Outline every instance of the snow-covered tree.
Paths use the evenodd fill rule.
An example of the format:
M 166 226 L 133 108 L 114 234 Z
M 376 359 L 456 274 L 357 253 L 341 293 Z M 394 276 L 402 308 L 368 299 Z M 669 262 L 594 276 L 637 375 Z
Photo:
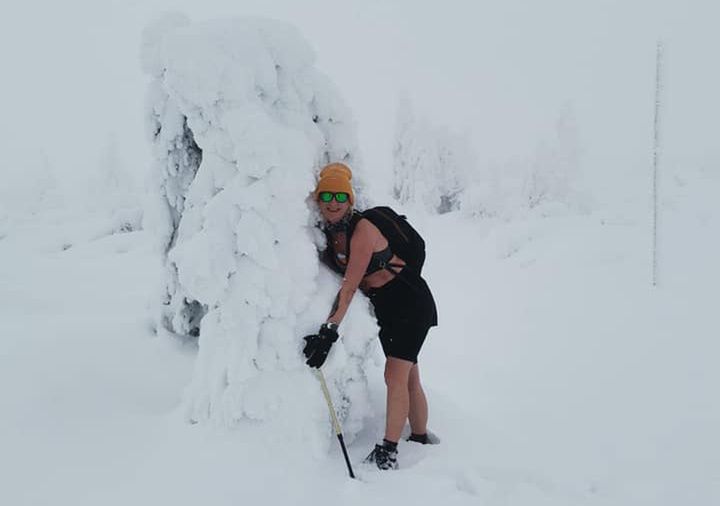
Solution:
M 532 210 L 543 209 L 543 213 L 549 210 L 549 206 L 558 209 L 585 209 L 589 196 L 580 191 L 578 182 L 581 166 L 581 152 L 574 112 L 571 104 L 566 104 L 561 110 L 552 128 L 548 129 L 546 135 L 539 139 L 535 153 L 512 157 L 505 161 L 477 169 L 471 176 L 467 189 L 463 192 L 462 205 L 462 212 L 471 217 L 494 217 L 507 219 Z
M 525 181 L 524 192 L 527 205 L 531 209 L 548 202 L 570 204 L 573 199 L 573 189 L 578 177 L 580 158 L 578 134 L 574 111 L 572 104 L 565 104 L 559 114 L 554 127 L 549 136 L 541 141 Z
M 315 381 L 301 358 L 302 336 L 314 332 L 327 315 L 338 282 L 318 267 L 316 223 L 318 216 L 310 197 L 317 170 L 329 161 L 344 161 L 357 170 L 355 130 L 349 112 L 328 79 L 314 68 L 314 53 L 292 26 L 268 20 L 247 19 L 192 23 L 181 15 L 169 15 L 149 26 L 144 33 L 143 68 L 152 78 L 147 101 L 149 132 L 155 154 L 152 182 L 153 202 L 146 214 L 146 227 L 157 231 L 166 265 L 165 294 L 158 330 L 198 340 L 199 350 L 194 375 L 187 394 L 187 415 L 193 421 L 211 420 L 230 425 L 246 419 L 281 425 L 276 433 L 327 442 L 327 412 Z M 343 324 L 342 336 L 325 367 L 349 439 L 361 428 L 363 418 L 368 415 L 366 375 L 369 359 L 379 352 L 373 342 L 374 324 L 360 298 Z M 354 179 L 356 190 L 362 195 L 362 179 Z
M 441 214 L 456 210 L 460 207 L 461 193 L 467 184 L 468 176 L 473 159 L 469 143 L 465 137 L 416 118 L 408 98 L 402 98 L 399 102 L 393 151 L 394 163 L 394 196 L 402 203 L 419 205 L 429 212 Z

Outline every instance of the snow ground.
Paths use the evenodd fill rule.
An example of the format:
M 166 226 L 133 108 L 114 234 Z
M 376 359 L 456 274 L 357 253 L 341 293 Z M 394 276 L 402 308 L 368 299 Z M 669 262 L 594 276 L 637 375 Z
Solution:
M 429 240 L 428 279 L 437 295 L 441 325 L 432 331 L 420 360 L 431 409 L 431 428 L 441 436 L 443 444 L 427 448 L 400 443 L 400 472 L 376 473 L 359 463 L 382 432 L 383 390 L 380 377 L 372 388 L 379 418 L 349 449 L 361 481 L 348 480 L 339 450 L 334 445 L 328 455 L 306 454 L 301 440 L 288 448 L 282 438 L 251 422 L 234 429 L 185 424 L 177 408 L 190 377 L 195 350 L 151 333 L 148 303 L 161 269 L 144 231 L 92 235 L 64 250 L 62 236 L 49 243 L 41 237 L 60 226 L 48 221 L 6 229 L 0 244 L 0 304 L 5 331 L 0 359 L 0 477 L 0 505 L 235 504 L 246 502 L 302 504 L 472 504 L 707 505 L 720 503 L 720 407 L 712 389 L 719 381 L 715 290 L 719 281 L 717 228 L 720 218 L 715 199 L 720 183 L 711 171 L 698 170 L 673 184 L 663 217 L 660 287 L 653 289 L 649 282 L 649 236 L 641 204 L 585 216 L 531 215 L 511 222 L 471 221 L 452 215 L 415 220 Z M 81 225 L 65 223 L 67 237 Z
M 358 2 L 351 7 L 337 2 L 244 1 L 74 2 L 17 3 L 0 21 L 3 63 L 0 188 L 0 318 L 4 330 L 0 355 L 0 505 L 235 504 L 257 500 L 295 504 L 341 503 L 494 504 L 720 505 L 719 439 L 717 287 L 720 283 L 718 227 L 717 84 L 717 2 L 548 2 L 477 3 Z M 142 97 L 147 83 L 138 66 L 137 46 L 143 26 L 163 8 L 182 8 L 197 19 L 253 14 L 287 20 L 312 37 L 321 64 L 347 97 L 362 129 L 363 155 L 378 179 L 388 179 L 396 96 L 408 94 L 424 115 L 441 125 L 472 130 L 482 167 L 530 157 L 563 103 L 575 104 L 592 190 L 613 195 L 588 216 L 523 217 L 512 222 L 465 221 L 455 215 L 419 221 L 430 241 L 427 275 L 440 303 L 441 326 L 433 331 L 421 359 L 431 407 L 431 425 L 444 441 L 431 449 L 401 444 L 401 471 L 384 475 L 357 468 L 365 481 L 349 481 L 336 446 L 327 456 L 307 455 L 300 440 L 287 451 L 281 437 L 250 423 L 233 430 L 184 424 L 178 406 L 192 373 L 195 350 L 152 335 L 148 310 L 160 270 L 145 232 L 121 233 L 138 227 L 140 207 L 121 195 L 112 218 L 72 207 L 88 193 L 106 207 L 113 173 L 145 177 L 148 155 L 142 127 Z M 654 47 L 659 36 L 666 40 L 667 94 L 663 141 L 668 158 L 700 160 L 706 167 L 664 180 L 659 288 L 650 290 L 648 211 L 638 198 L 648 185 L 627 187 L 626 174 L 606 174 L 609 164 L 643 171 L 650 147 Z M 381 432 L 382 420 L 349 447 L 354 461 L 359 463 Z M 381 377 L 373 387 L 376 412 L 383 413 Z M 90 177 L 101 177 L 96 187 L 81 188 Z M 69 191 L 52 193 L 57 184 Z

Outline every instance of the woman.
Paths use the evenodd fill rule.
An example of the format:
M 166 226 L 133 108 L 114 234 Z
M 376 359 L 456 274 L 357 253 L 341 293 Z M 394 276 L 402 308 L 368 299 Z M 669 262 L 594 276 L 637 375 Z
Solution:
M 324 362 L 332 345 L 338 338 L 338 329 L 358 288 L 370 297 L 380 329 L 379 336 L 386 357 L 385 376 L 387 391 L 385 436 L 382 444 L 377 444 L 366 460 L 383 469 L 397 469 L 397 446 L 405 421 L 409 419 L 412 433 L 408 440 L 425 444 L 430 443 L 427 432 L 428 406 L 420 380 L 417 357 L 430 327 L 437 325 L 437 312 L 431 292 L 422 277 L 391 251 L 388 240 L 374 224 L 353 209 L 354 198 L 349 167 L 339 163 L 333 163 L 322 169 L 315 193 L 315 197 L 324 220 L 328 243 L 324 260 L 332 269 L 343 274 L 342 284 L 326 322 L 321 327 L 317 335 L 307 336 L 304 352 L 309 366 L 319 368 Z

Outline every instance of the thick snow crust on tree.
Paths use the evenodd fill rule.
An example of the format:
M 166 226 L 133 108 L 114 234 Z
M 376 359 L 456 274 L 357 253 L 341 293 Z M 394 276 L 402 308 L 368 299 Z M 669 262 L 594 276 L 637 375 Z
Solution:
M 331 161 L 344 161 L 357 170 L 356 140 L 352 117 L 329 80 L 314 67 L 314 52 L 294 28 L 279 22 L 255 19 L 192 23 L 180 15 L 168 15 L 145 29 L 142 57 L 143 70 L 152 77 L 147 100 L 148 124 L 155 155 L 151 186 L 154 197 L 144 223 L 160 237 L 166 268 L 163 304 L 158 329 L 198 341 L 199 349 L 193 379 L 186 395 L 187 418 L 192 421 L 212 421 L 225 425 L 260 421 L 276 425 L 274 433 L 290 440 L 306 439 L 318 450 L 329 442 L 328 412 L 316 381 L 301 358 L 302 336 L 316 331 L 328 315 L 339 280 L 319 266 L 316 246 L 324 247 L 316 226 L 319 217 L 311 197 L 319 168 Z M 348 440 L 362 428 L 363 418 L 369 415 L 366 374 L 376 374 L 371 364 L 377 363 L 376 327 L 369 315 L 367 300 L 358 297 L 341 328 L 342 337 L 324 368 Z M 353 181 L 362 200 L 362 181 Z

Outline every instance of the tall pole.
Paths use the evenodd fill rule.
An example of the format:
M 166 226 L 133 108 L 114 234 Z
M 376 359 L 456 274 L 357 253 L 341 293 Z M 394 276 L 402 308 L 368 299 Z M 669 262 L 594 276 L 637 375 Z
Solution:
M 662 80 L 662 63 L 663 49 L 662 42 L 658 40 L 656 48 L 656 64 L 655 87 L 654 122 L 653 157 L 653 233 L 652 256 L 652 283 L 654 287 L 658 285 L 658 221 L 659 216 L 658 209 L 658 170 L 660 150 L 660 125 Z

